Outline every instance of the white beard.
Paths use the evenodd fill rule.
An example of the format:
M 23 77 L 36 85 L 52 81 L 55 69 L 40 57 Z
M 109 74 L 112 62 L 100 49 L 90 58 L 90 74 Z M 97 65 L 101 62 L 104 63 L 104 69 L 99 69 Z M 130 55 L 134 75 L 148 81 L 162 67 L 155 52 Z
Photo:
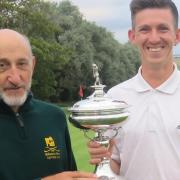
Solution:
M 15 96 L 10 96 L 6 95 L 0 88 L 0 99 L 2 99 L 7 105 L 11 107 L 16 106 L 18 107 L 19 106 L 23 105 L 27 98 L 29 90 L 30 90 L 31 85 L 32 81 L 30 81 L 27 86 L 25 91 L 23 95 L 21 96 L 13 95 Z
M 4 93 L 1 94 L 1 99 L 9 106 L 21 106 L 25 102 L 27 98 L 28 92 L 27 91 L 23 94 L 24 95 L 19 97 L 17 96 L 8 96 Z

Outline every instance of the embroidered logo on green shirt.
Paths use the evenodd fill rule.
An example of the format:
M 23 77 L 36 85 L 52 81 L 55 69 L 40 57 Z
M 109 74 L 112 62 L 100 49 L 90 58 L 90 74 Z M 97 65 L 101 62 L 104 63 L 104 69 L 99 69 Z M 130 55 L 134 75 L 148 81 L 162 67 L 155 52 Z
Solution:
M 45 149 L 44 150 L 45 155 L 47 159 L 51 160 L 52 159 L 59 159 L 60 157 L 60 150 L 57 149 L 57 146 L 56 146 L 54 141 L 52 137 L 50 136 L 51 137 L 46 137 L 44 138 L 46 145 Z

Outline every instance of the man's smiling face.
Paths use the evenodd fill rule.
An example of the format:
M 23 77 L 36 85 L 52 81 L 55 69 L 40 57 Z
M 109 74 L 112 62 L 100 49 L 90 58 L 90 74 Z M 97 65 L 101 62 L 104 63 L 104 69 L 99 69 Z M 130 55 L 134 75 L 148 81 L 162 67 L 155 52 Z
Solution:
M 172 60 L 172 53 L 173 47 L 177 41 L 178 32 L 179 31 L 175 29 L 173 16 L 170 10 L 165 8 L 165 9 L 153 8 L 155 9 L 146 9 L 141 11 L 137 13 L 134 19 L 134 26 L 133 30 L 129 32 L 129 37 L 131 42 L 136 45 L 139 49 L 141 54 L 142 64 L 147 63 L 154 64 L 165 63 Z

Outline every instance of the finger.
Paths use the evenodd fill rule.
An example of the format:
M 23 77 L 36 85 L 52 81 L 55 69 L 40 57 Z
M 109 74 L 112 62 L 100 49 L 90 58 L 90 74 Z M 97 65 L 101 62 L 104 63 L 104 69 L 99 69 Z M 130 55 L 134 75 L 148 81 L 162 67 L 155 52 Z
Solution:
M 107 158 L 111 156 L 111 153 L 107 151 L 104 153 L 96 154 L 98 153 L 94 154 L 91 154 L 90 158 L 92 159 L 99 158 L 107 157 Z
M 102 147 L 98 148 L 92 148 L 88 149 L 89 154 L 92 156 L 104 155 L 108 153 L 108 149 L 104 148 L 105 147 Z
M 110 159 L 111 155 L 111 154 L 109 151 L 108 153 L 94 156 L 91 156 L 90 160 L 89 161 L 90 164 L 94 165 L 95 164 L 100 164 L 98 163 L 102 162 L 102 161 L 104 158 L 109 159 Z
M 108 151 L 112 153 L 113 147 L 114 147 L 116 143 L 114 139 L 111 139 L 109 143 L 109 146 Z
M 96 142 L 89 142 L 89 143 L 88 147 L 89 145 L 88 150 L 90 154 L 97 154 L 106 153 L 108 150 L 109 149 Z
M 95 165 L 99 164 L 102 160 L 102 158 L 93 158 L 95 159 L 90 159 L 89 162 L 91 165 Z
M 97 176 L 96 178 L 73 178 L 73 180 L 98 180 Z
M 96 178 L 97 177 L 96 174 L 91 173 L 87 172 L 83 172 L 75 171 L 77 172 L 72 172 L 71 176 L 72 174 L 72 178 Z
M 95 141 L 89 141 L 87 144 L 88 147 L 91 148 L 97 148 L 101 146 L 100 143 L 99 143 Z

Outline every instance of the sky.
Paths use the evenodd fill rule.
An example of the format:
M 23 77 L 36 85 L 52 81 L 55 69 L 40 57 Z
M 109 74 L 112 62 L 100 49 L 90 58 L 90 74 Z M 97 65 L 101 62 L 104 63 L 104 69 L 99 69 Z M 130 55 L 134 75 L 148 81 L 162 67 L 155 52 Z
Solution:
M 113 33 L 114 34 L 114 38 L 118 40 L 121 43 L 125 43 L 128 41 L 128 37 L 127 32 L 129 31 L 127 30 L 131 28 L 131 23 L 129 5 L 131 1 L 132 0 L 69 0 L 71 1 L 73 5 L 77 6 L 85 19 L 91 22 L 97 23 L 96 24 L 96 25 L 104 27 L 109 31 Z M 174 48 L 174 54 L 179 55 L 180 55 L 180 44 Z M 180 0 L 173 0 L 179 11 L 180 7 Z M 49 0 L 52 1 L 60 2 L 64 0 Z M 179 21 L 179 28 L 180 26 L 180 19 Z M 180 10 L 179 13 L 180 15 Z

